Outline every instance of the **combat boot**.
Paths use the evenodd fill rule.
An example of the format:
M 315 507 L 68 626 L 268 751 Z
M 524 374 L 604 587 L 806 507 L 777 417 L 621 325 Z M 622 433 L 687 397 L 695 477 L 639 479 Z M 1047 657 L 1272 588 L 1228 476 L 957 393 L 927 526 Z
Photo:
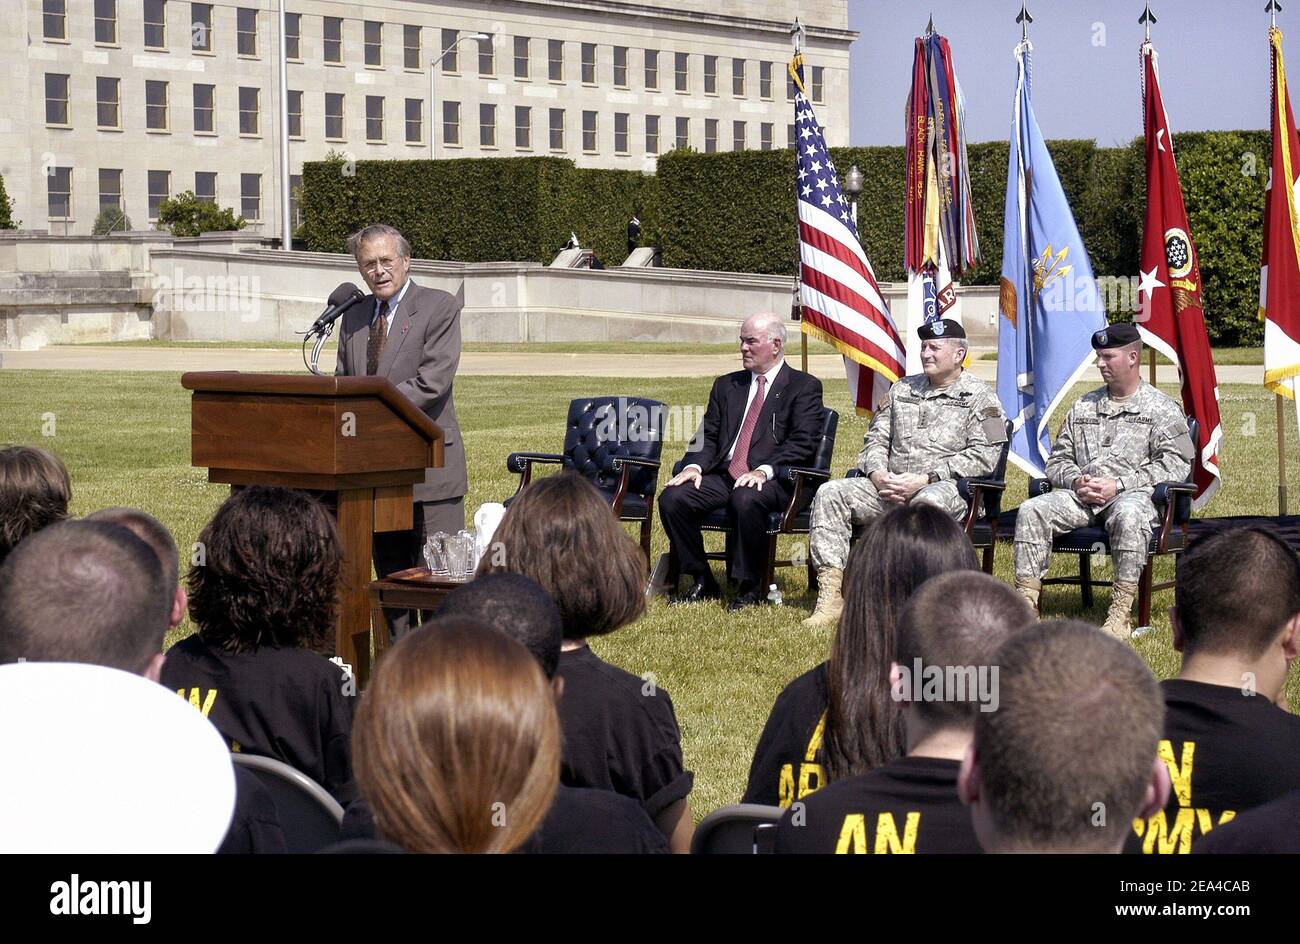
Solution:
M 1107 617 L 1102 629 L 1110 635 L 1123 640 L 1128 640 L 1132 637 L 1131 611 L 1134 598 L 1138 591 L 1138 584 L 1124 583 L 1116 581 L 1112 586 L 1111 602 Z
M 822 567 L 817 570 L 819 589 L 816 604 L 812 614 L 801 622 L 804 627 L 817 628 L 837 625 L 843 606 L 841 587 L 843 572 L 840 568 Z
M 1026 599 L 1033 608 L 1036 616 L 1039 612 L 1039 607 L 1041 588 L 1041 580 L 1016 574 L 1015 581 L 1015 591 Z

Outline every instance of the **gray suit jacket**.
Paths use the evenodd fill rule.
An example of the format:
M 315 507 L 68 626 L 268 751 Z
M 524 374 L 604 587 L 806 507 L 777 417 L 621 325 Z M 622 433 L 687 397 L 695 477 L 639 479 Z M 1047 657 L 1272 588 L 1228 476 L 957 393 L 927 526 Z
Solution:
M 425 482 L 414 486 L 414 501 L 432 501 L 463 497 L 467 491 L 467 466 L 453 399 L 453 385 L 461 351 L 460 315 L 462 299 L 440 290 L 423 287 L 411 281 L 396 311 L 378 367 L 378 375 L 387 377 L 413 404 L 441 427 L 445 437 L 444 467 L 426 470 Z M 364 375 L 370 323 L 375 311 L 375 295 L 366 295 L 364 300 L 351 307 L 343 316 L 336 369 L 336 375 Z

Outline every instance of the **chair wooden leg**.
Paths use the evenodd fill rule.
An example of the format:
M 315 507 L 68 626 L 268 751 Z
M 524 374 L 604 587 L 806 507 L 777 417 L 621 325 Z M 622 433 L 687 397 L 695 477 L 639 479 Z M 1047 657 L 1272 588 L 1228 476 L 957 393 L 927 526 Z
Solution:
M 652 511 L 647 514 L 646 519 L 642 522 L 640 532 L 640 544 L 647 561 L 651 562 L 651 538 L 652 528 L 651 524 L 653 513 Z
M 1093 592 L 1090 554 L 1079 554 L 1079 570 L 1081 585 L 1082 603 L 1087 610 L 1093 606 Z
M 807 568 L 809 592 L 813 593 L 818 593 L 819 587 L 816 568 L 809 557 L 806 566 Z
M 1152 575 L 1154 561 L 1152 557 L 1148 556 L 1139 579 L 1139 591 L 1138 595 L 1139 621 L 1139 626 L 1150 626 L 1150 619 L 1152 588 Z
M 775 581 L 775 564 L 778 547 L 778 534 L 771 534 L 769 538 L 769 542 L 763 581 L 761 587 L 761 595 L 765 597 L 769 588 Z
M 985 574 L 992 576 L 994 572 L 994 565 L 995 541 L 989 544 L 982 552 L 982 569 Z

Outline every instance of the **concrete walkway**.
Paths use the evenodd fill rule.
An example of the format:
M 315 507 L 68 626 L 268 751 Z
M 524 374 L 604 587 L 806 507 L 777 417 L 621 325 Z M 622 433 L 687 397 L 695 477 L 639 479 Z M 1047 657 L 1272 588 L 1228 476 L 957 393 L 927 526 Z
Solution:
M 305 372 L 300 351 L 290 349 L 184 348 L 112 348 L 104 346 L 53 346 L 34 351 L 0 351 L 0 369 L 154 371 L 177 373 L 204 370 L 235 370 L 247 372 Z M 501 353 L 471 353 L 463 353 L 458 373 L 464 375 L 634 377 L 713 377 L 739 368 L 739 354 L 715 354 Z M 1262 384 L 1262 365 L 1220 366 L 1217 371 L 1220 384 Z M 814 355 L 809 358 L 809 371 L 824 380 L 839 379 L 845 375 L 839 355 Z M 992 383 L 996 376 L 996 361 L 976 360 L 971 372 Z M 1158 383 L 1177 384 L 1177 373 L 1171 365 L 1158 368 Z M 334 369 L 334 353 L 323 351 L 320 368 L 328 372 Z M 1100 377 L 1093 371 L 1082 379 L 1100 384 Z M 790 362 L 797 366 L 800 360 L 796 351 Z

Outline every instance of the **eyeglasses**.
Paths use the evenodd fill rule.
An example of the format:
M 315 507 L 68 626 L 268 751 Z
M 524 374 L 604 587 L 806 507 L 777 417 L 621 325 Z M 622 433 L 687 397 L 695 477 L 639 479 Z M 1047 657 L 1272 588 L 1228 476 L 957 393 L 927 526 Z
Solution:
M 376 260 L 371 260 L 360 264 L 360 271 L 364 273 L 374 273 L 381 269 L 386 272 L 392 272 L 399 260 L 387 257 Z

